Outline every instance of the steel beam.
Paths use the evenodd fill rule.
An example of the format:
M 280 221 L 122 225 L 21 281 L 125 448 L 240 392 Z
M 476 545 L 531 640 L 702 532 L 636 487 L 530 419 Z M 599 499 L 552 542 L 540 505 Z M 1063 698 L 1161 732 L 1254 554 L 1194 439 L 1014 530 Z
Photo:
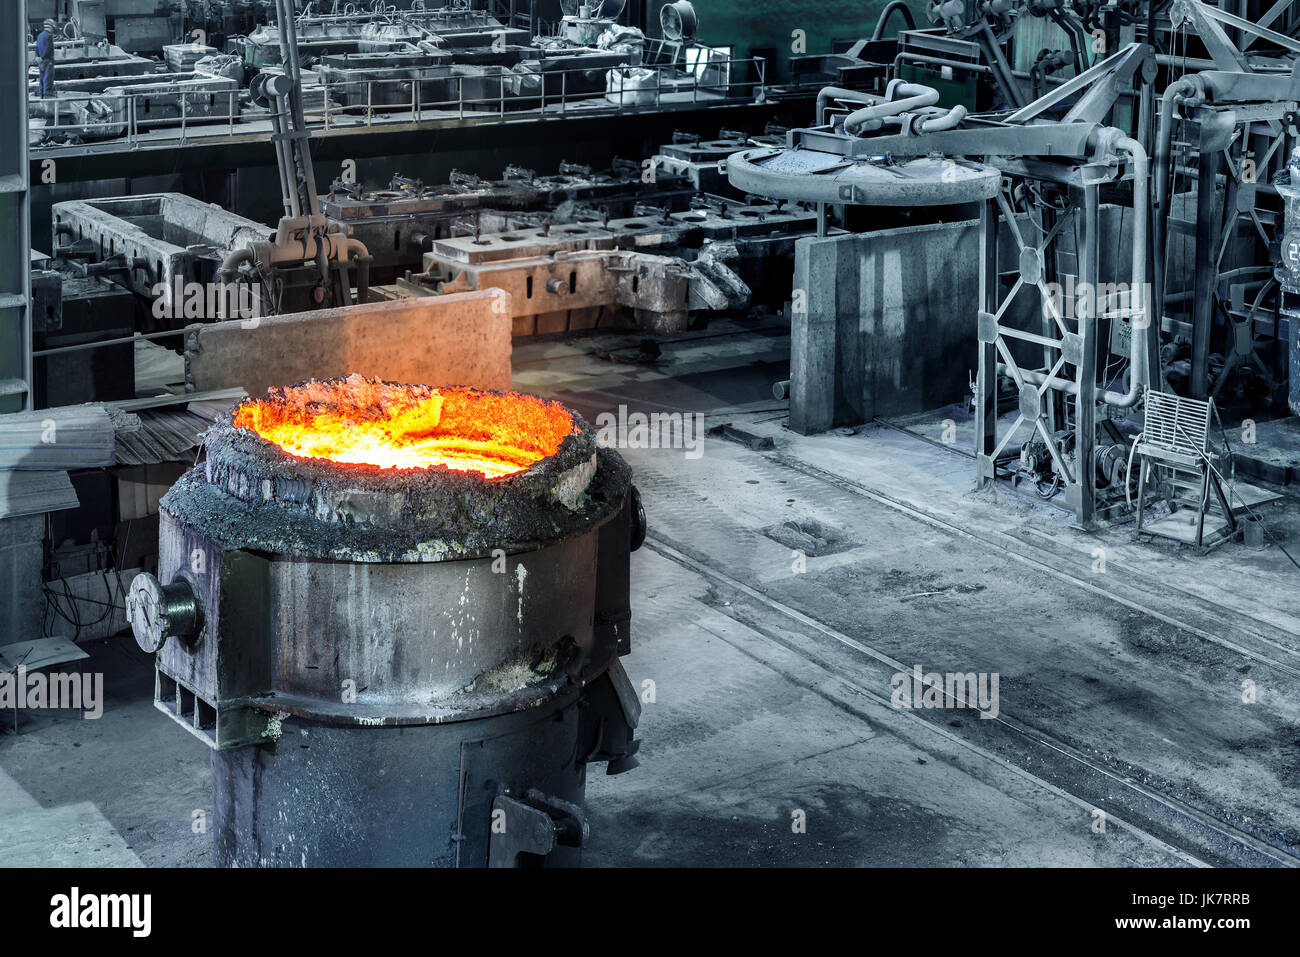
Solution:
M 1076 520 L 1082 528 L 1093 528 L 1096 520 L 1093 458 L 1096 441 L 1096 419 L 1097 405 L 1094 399 L 1097 376 L 1098 327 L 1097 316 L 1100 307 L 1099 298 L 1094 292 L 1099 288 L 1100 254 L 1099 190 L 1096 184 L 1082 187 L 1083 228 L 1078 251 L 1080 279 L 1094 294 L 1084 298 L 1087 308 L 1077 310 L 1077 333 L 1081 342 L 1080 357 L 1076 369 L 1077 392 L 1075 397 L 1074 502 Z
M 1192 321 L 1193 326 L 1191 367 L 1189 387 L 1193 398 L 1205 398 L 1208 393 L 1208 363 L 1215 310 L 1214 302 L 1218 280 L 1217 257 L 1222 231 L 1222 215 L 1217 188 L 1217 180 L 1222 162 L 1222 151 L 1213 149 L 1201 151 L 1198 162 L 1198 181 L 1194 287 Z
M 994 452 L 997 442 L 997 352 L 995 340 L 981 334 L 978 345 L 978 367 L 975 398 L 977 474 L 978 488 L 990 487 L 996 477 Z M 998 233 L 999 229 L 997 199 L 983 200 L 980 209 L 980 226 L 981 260 L 979 278 L 979 308 L 984 315 L 993 316 L 998 310 Z
M 6 238 L 0 257 L 0 411 L 31 409 L 33 404 L 32 333 L 30 269 L 31 256 L 27 96 L 26 0 L 4 5 L 0 18 L 0 35 L 7 39 L 11 55 L 0 74 L 0 129 L 9 147 L 0 152 L 0 210 L 5 224 L 0 234 Z

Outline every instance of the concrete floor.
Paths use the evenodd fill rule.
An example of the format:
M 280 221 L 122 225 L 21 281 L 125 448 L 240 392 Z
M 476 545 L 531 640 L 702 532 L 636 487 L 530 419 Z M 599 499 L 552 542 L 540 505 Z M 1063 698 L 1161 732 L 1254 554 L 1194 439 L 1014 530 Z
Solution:
M 1131 528 L 1084 534 L 1060 509 L 1006 490 L 976 495 L 969 459 L 879 425 L 810 438 L 791 434 L 767 389 L 787 372 L 788 338 L 780 327 L 748 331 L 722 324 L 663 344 L 658 363 L 612 362 L 592 352 L 634 354 L 637 337 L 533 342 L 515 348 L 516 388 L 559 396 L 590 415 L 625 403 L 630 411 L 692 410 L 774 440 L 768 451 L 709 436 L 698 459 L 678 449 L 625 450 L 643 495 L 652 533 L 633 561 L 633 652 L 624 662 L 635 687 L 655 689 L 641 717 L 641 767 L 622 776 L 590 778 L 588 865 L 847 865 L 926 866 L 1294 864 L 1300 856 L 1300 597 L 1300 575 L 1274 546 L 1256 553 L 1232 542 L 1203 557 L 1172 545 L 1135 543 Z M 81 863 L 205 864 L 209 838 L 193 832 L 194 813 L 209 807 L 207 749 L 152 709 L 150 664 L 127 637 L 88 645 L 87 670 L 106 672 L 108 706 L 99 722 L 50 713 L 24 714 L 22 734 L 0 733 L 0 864 Z M 985 721 L 969 710 L 892 708 L 891 676 L 915 665 L 927 671 L 991 672 L 1000 676 L 1000 714 Z M 1266 508 L 1271 528 L 1300 552 L 1300 506 L 1290 497 Z M 1243 701 L 1243 681 L 1254 682 L 1254 701 Z

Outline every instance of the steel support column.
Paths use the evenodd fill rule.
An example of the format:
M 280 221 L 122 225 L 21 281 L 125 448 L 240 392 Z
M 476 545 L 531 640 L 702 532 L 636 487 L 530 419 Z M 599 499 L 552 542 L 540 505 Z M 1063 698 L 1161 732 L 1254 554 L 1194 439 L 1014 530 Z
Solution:
M 1100 254 L 1099 189 L 1096 184 L 1081 187 L 1084 225 L 1078 251 L 1080 281 L 1089 294 L 1081 298 L 1078 305 L 1077 332 L 1080 342 L 1080 353 L 1076 367 L 1076 381 L 1078 388 L 1075 398 L 1075 446 L 1074 450 L 1075 484 L 1067 490 L 1067 497 L 1072 497 L 1077 523 L 1084 528 L 1094 527 L 1096 511 L 1093 476 L 1093 462 L 1096 437 L 1096 403 L 1093 398 L 1097 381 L 1098 313 L 1104 308 L 1098 299 Z
M 1192 320 L 1193 328 L 1190 380 L 1189 386 L 1191 397 L 1204 399 L 1208 393 L 1208 363 L 1215 310 L 1215 300 L 1218 277 L 1217 260 L 1222 230 L 1222 210 L 1217 188 L 1217 179 L 1222 163 L 1222 151 L 1215 149 L 1204 149 L 1199 152 L 1194 288 Z
M 0 412 L 32 409 L 32 325 L 30 276 L 31 256 L 29 194 L 27 89 L 27 1 L 6 4 L 0 15 L 0 35 L 6 39 L 11 54 L 0 73 L 0 128 L 8 145 L 0 154 L 0 233 L 4 246 L 0 251 Z
M 997 393 L 998 383 L 996 342 L 981 335 L 978 344 L 979 351 L 975 403 L 976 428 L 977 482 L 979 489 L 989 486 L 995 480 L 995 464 L 994 453 L 997 442 Z M 998 209 L 996 199 L 986 199 L 980 207 L 980 229 L 981 257 L 979 277 L 979 308 L 982 313 L 993 316 L 998 310 Z

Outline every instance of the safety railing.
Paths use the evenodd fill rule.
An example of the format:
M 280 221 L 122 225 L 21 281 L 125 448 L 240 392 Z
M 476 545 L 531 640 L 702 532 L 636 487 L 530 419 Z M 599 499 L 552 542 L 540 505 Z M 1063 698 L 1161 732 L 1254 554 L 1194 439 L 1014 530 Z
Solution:
M 503 122 L 730 105 L 740 102 L 764 102 L 766 85 L 764 57 L 703 57 L 692 65 L 645 67 L 576 67 L 519 73 L 505 68 L 476 73 L 456 66 L 403 67 L 392 70 L 393 76 L 333 77 L 303 87 L 304 116 L 309 131 L 338 132 L 426 123 Z M 144 93 L 76 94 L 51 97 L 30 96 L 29 111 L 45 119 L 43 138 L 31 150 L 60 149 L 72 135 L 83 143 L 106 142 L 133 147 L 179 145 L 201 138 L 205 143 L 270 133 L 269 113 L 246 102 L 246 91 L 160 91 Z
M 242 104 L 245 90 L 197 92 L 112 94 L 77 93 L 52 97 L 29 96 L 29 123 L 33 112 L 43 121 L 44 138 L 31 144 L 31 150 L 62 146 L 70 135 L 84 143 L 124 140 L 133 145 L 147 134 L 162 130 L 175 132 L 175 141 L 183 143 L 193 128 L 201 125 L 209 130 L 224 124 L 230 137 L 235 135 L 237 125 L 251 117 Z

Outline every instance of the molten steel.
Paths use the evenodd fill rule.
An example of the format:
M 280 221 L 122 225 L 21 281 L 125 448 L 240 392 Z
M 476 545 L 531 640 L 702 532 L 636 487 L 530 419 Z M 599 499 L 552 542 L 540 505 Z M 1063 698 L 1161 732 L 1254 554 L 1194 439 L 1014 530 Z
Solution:
M 233 426 L 252 430 L 293 456 L 398 469 L 423 469 L 441 465 L 456 471 L 481 473 L 486 479 L 512 475 L 555 453 L 565 437 L 575 430 L 573 416 L 557 404 L 524 394 L 493 394 L 460 387 L 437 389 L 425 386 L 400 385 L 354 375 L 340 379 L 272 390 L 266 398 L 244 402 L 234 411 Z

